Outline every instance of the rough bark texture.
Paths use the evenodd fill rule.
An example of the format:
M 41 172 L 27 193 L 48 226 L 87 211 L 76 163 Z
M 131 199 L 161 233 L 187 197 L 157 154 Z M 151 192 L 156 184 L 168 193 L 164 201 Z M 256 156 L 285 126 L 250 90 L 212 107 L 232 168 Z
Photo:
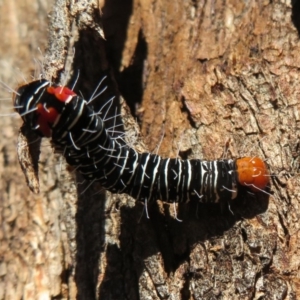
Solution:
M 300 248 L 298 242 L 300 221 L 299 140 L 298 132 L 300 117 L 299 92 L 300 42 L 300 7 L 296 1 L 291 4 L 283 1 L 194 1 L 142 0 L 70 1 L 56 0 L 54 7 L 49 1 L 5 1 L 0 1 L 1 57 L 1 80 L 13 87 L 23 82 L 20 72 L 29 80 L 35 68 L 31 58 L 38 55 L 37 47 L 45 48 L 49 36 L 48 50 L 43 55 L 44 77 L 64 84 L 73 82 L 80 72 L 75 90 L 88 98 L 104 74 L 110 74 L 111 83 L 105 95 L 97 100 L 99 106 L 119 90 L 138 119 L 144 142 L 151 152 L 157 151 L 163 156 L 213 159 L 255 155 L 265 158 L 272 173 L 270 196 L 262 194 L 256 197 L 248 195 L 241 197 L 231 209 L 206 205 L 186 204 L 177 207 L 179 222 L 175 220 L 173 207 L 159 202 L 148 207 L 150 219 L 146 219 L 143 204 L 123 195 L 107 195 L 96 183 L 90 186 L 62 163 L 46 141 L 42 143 L 39 167 L 40 194 L 36 195 L 30 192 L 17 161 L 16 144 L 20 119 L 1 116 L 0 149 L 0 299 L 296 299 L 300 298 L 299 260 Z M 134 124 L 129 111 L 123 102 L 116 101 L 109 112 L 113 115 L 121 108 L 125 129 L 131 142 L 141 150 L 145 146 L 134 139 Z M 9 112 L 10 102 L 1 101 L 1 113 Z M 46 19 L 51 8 L 51 18 Z

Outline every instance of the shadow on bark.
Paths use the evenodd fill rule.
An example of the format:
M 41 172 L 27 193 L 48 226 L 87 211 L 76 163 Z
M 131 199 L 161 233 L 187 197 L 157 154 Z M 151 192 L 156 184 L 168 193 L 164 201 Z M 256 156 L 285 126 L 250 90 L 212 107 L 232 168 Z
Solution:
M 119 90 L 130 108 L 133 115 L 136 114 L 136 105 L 141 103 L 143 94 L 143 81 L 144 65 L 148 52 L 146 39 L 141 29 L 139 32 L 137 38 L 138 40 L 130 64 L 131 65 L 121 71 L 122 65 L 122 55 L 126 40 L 127 40 L 127 29 L 130 18 L 133 11 L 133 0 L 119 1 L 115 0 L 113 1 L 106 1 L 102 11 L 103 11 L 103 24 L 105 35 L 107 39 L 106 46 L 107 59 L 113 69 L 115 78 L 118 84 Z M 117 20 L 112 20 L 111 16 Z
M 291 15 L 292 21 L 298 32 L 299 37 L 300 35 L 300 2 L 297 0 L 293 0 L 291 1 L 292 7 L 292 17 Z
M 140 299 L 136 293 L 142 273 L 148 268 L 147 262 L 154 256 L 160 254 L 162 258 L 164 270 L 169 276 L 173 275 L 184 261 L 189 261 L 189 256 L 194 245 L 201 244 L 208 240 L 214 241 L 214 239 L 223 235 L 225 231 L 229 231 L 234 227 L 235 223 L 244 218 L 251 218 L 266 211 L 268 204 L 268 195 L 261 194 L 256 197 L 249 195 L 242 199 L 237 199 L 237 202 L 231 206 L 231 212 L 226 206 L 222 208 L 220 205 L 212 204 L 200 204 L 192 203 L 179 205 L 178 210 L 179 214 L 178 217 L 182 222 L 177 221 L 171 214 L 169 209 L 171 205 L 163 204 L 164 214 L 156 203 L 149 205 L 148 209 L 150 218 L 147 220 L 142 203 L 137 203 L 135 208 L 122 207 L 121 212 L 121 221 L 120 248 L 116 245 L 109 245 L 106 251 L 107 265 L 105 272 L 105 276 L 99 289 L 99 299 L 109 296 L 113 299 L 120 299 L 126 295 L 128 299 Z M 181 291 L 183 299 L 188 299 L 189 291 L 188 278 L 197 278 L 202 276 L 202 270 L 191 267 L 183 275 L 187 280 Z M 242 235 L 245 243 L 247 237 L 245 231 Z M 198 216 L 194 213 L 198 211 Z

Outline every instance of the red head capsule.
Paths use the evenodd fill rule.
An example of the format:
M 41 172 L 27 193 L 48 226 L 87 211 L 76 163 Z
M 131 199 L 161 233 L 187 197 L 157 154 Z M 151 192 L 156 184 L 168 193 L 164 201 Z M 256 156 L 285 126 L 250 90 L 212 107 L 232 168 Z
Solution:
M 66 87 L 55 87 L 51 86 L 47 88 L 47 92 L 50 94 L 54 94 L 57 99 L 63 102 L 67 102 L 68 100 L 72 99 L 72 97 L 76 95 L 73 91 Z
M 266 165 L 263 160 L 257 157 L 245 157 L 237 160 L 236 161 L 238 177 L 238 182 L 242 185 L 247 187 L 254 192 L 258 192 L 261 190 L 265 189 L 269 182 L 269 173 Z
M 40 103 L 37 106 L 37 110 L 38 116 L 37 123 L 39 126 L 38 130 L 46 137 L 50 137 L 51 135 L 51 129 L 49 126 L 49 124 L 53 124 L 59 115 L 56 109 L 52 107 L 46 108 Z
M 46 137 L 50 137 L 51 135 L 51 129 L 49 125 L 54 123 L 59 115 L 58 111 L 53 107 L 48 107 L 44 105 L 40 102 L 37 106 L 37 110 L 38 116 L 37 123 L 39 126 L 38 130 Z M 66 87 L 55 87 L 51 86 L 46 89 L 46 90 L 48 94 L 50 94 L 54 95 L 56 99 L 62 102 L 66 102 L 69 100 L 71 100 L 74 95 L 76 95 L 73 91 Z

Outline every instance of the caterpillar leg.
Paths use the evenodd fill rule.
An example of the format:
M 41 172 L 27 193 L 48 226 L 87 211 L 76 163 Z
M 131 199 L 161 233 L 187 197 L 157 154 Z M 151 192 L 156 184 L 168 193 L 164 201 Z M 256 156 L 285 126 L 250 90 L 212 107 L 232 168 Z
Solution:
M 178 219 L 177 215 L 176 206 L 176 202 L 173 202 L 174 216 L 175 218 L 178 222 L 182 222 L 184 220 Z

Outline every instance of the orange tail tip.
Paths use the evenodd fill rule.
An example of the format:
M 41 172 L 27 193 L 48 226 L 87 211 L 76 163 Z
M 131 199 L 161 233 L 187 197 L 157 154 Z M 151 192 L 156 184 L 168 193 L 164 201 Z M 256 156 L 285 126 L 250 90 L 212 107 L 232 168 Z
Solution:
M 246 186 L 254 192 L 258 192 L 265 189 L 269 182 L 269 173 L 266 165 L 263 160 L 257 157 L 244 157 L 236 161 L 238 177 L 238 181 L 242 186 Z

